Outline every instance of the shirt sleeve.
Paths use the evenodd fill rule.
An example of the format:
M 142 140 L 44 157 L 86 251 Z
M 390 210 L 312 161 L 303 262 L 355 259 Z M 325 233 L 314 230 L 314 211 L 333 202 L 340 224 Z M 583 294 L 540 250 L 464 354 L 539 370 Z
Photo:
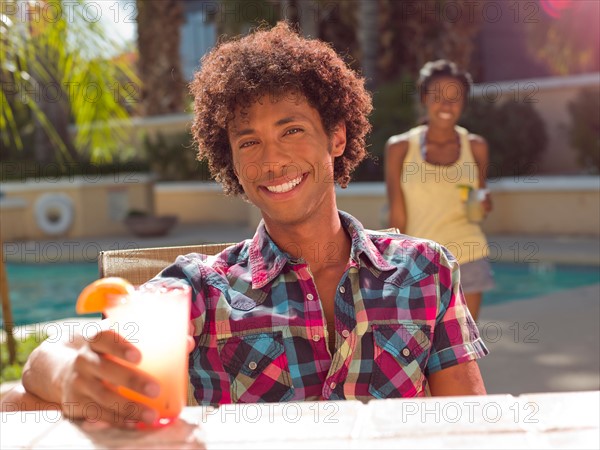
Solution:
M 430 354 L 426 371 L 426 375 L 462 363 L 481 358 L 490 353 L 480 336 L 478 328 L 468 310 L 461 287 L 459 266 L 455 258 L 446 248 L 439 246 L 440 264 L 438 275 L 439 290 L 438 309 Z
M 200 335 L 204 327 L 206 315 L 206 300 L 204 276 L 204 269 L 203 264 L 207 257 L 203 255 L 193 253 L 191 254 L 178 256 L 175 261 L 142 286 L 154 289 L 162 287 L 174 287 L 184 285 L 189 285 L 192 289 L 192 297 L 190 319 L 193 322 L 195 330 L 194 335 Z

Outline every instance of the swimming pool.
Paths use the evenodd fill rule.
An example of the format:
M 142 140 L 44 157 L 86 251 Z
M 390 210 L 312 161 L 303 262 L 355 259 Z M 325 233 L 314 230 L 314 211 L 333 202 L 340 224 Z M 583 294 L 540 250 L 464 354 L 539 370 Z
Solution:
M 557 265 L 550 263 L 521 264 L 515 263 L 492 263 L 496 285 L 496 288 L 484 294 L 483 305 L 492 305 L 546 295 L 555 292 L 600 283 L 600 266 Z
M 80 263 L 76 264 L 7 264 L 7 269 L 13 318 L 16 325 L 20 325 L 43 322 L 76 316 L 75 307 L 75 300 L 82 289 L 98 277 L 98 269 L 96 263 Z M 596 266 L 580 266 L 556 265 L 544 263 L 532 264 L 492 263 L 497 287 L 484 295 L 483 305 L 490 305 L 534 297 L 576 287 L 600 283 L 600 268 Z
M 98 268 L 96 263 L 84 262 L 83 263 L 21 264 L 6 263 L 7 274 L 10 292 L 9 293 L 14 324 L 19 325 L 44 322 L 78 316 L 75 310 L 75 301 L 82 288 L 98 278 Z

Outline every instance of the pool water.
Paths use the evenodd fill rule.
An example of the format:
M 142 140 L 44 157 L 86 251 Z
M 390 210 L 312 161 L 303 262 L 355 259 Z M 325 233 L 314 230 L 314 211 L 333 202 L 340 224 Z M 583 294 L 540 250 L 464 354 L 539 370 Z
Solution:
M 96 263 L 84 262 L 83 263 L 21 264 L 14 264 L 8 263 L 6 267 L 9 286 L 9 293 L 14 325 L 21 325 L 79 316 L 75 311 L 75 302 L 79 294 L 84 287 L 98 278 L 98 267 Z
M 483 305 L 491 305 L 541 296 L 564 290 L 600 283 L 600 266 L 557 265 L 550 263 L 520 264 L 511 263 L 492 263 L 496 288 L 484 294 Z
M 98 269 L 96 263 L 80 263 L 76 264 L 7 264 L 7 269 L 13 318 L 15 325 L 20 325 L 43 322 L 77 316 L 75 309 L 75 300 L 82 289 L 98 277 Z M 534 297 L 572 288 L 600 283 L 600 268 L 596 266 L 574 266 L 546 264 L 528 264 L 492 263 L 497 288 L 484 294 L 483 305 L 490 305 Z

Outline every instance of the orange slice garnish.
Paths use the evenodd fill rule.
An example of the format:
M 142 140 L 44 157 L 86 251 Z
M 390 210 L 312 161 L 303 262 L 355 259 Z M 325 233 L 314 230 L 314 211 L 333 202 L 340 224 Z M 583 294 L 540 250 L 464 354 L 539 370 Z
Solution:
M 85 314 L 105 311 L 108 307 L 112 305 L 117 297 L 130 294 L 134 291 L 134 286 L 128 281 L 119 277 L 110 277 L 97 280 L 85 287 L 78 297 L 76 305 L 76 312 L 79 314 Z

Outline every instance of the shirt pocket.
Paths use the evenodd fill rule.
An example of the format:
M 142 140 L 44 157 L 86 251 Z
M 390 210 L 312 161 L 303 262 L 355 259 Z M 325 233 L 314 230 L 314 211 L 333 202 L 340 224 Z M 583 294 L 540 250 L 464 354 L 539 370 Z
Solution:
M 373 359 L 373 370 L 370 381 L 369 392 L 376 398 L 416 397 L 423 389 L 425 378 L 424 374 L 431 345 L 430 338 L 430 327 L 426 325 L 420 325 L 410 322 L 411 323 L 377 324 L 372 324 L 374 350 Z
M 233 403 L 268 402 L 277 402 L 289 400 L 294 393 L 281 331 L 271 333 L 261 333 L 239 336 L 235 336 L 217 341 L 221 360 L 230 380 L 231 399 Z

